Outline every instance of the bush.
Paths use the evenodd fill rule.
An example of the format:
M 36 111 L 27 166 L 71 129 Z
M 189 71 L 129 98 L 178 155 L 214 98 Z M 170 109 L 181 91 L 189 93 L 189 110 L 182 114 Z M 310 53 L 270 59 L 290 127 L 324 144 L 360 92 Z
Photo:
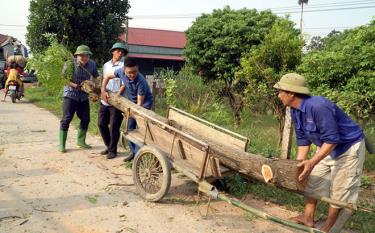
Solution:
M 159 73 L 159 78 L 166 81 L 166 91 L 165 95 L 167 104 L 174 106 L 195 115 L 200 115 L 204 113 L 209 111 L 213 105 L 217 102 L 217 90 L 214 85 L 206 85 L 200 76 L 192 74 L 185 70 L 183 70 L 180 72 L 175 72 L 172 70 L 164 70 Z
M 322 50 L 315 50 L 305 56 L 299 70 L 306 78 L 314 94 L 322 95 L 327 97 L 338 104 L 345 111 L 365 123 L 369 120 L 374 119 L 375 111 L 375 45 L 375 21 L 372 21 L 370 25 L 363 26 L 348 30 L 341 34 L 335 36 L 326 44 Z
M 55 38 L 51 36 L 50 38 L 51 44 L 45 52 L 40 54 L 36 54 L 28 61 L 27 65 L 27 69 L 30 70 L 34 69 L 37 72 L 39 84 L 43 85 L 48 94 L 62 96 L 62 90 L 63 86 L 67 84 L 68 80 L 64 78 L 62 72 L 65 62 L 67 62 L 67 66 L 69 67 L 67 71 L 68 77 L 72 70 L 71 70 L 73 59 L 73 55 L 62 45 L 57 42 Z

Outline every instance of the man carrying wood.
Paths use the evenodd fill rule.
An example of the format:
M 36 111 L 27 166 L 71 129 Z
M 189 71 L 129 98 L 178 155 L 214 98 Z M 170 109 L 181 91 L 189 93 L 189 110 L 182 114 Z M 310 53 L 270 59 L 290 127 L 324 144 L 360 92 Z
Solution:
M 99 154 L 106 155 L 107 159 L 111 159 L 117 157 L 117 146 L 120 136 L 120 129 L 123 118 L 121 111 L 112 106 L 104 100 L 102 98 L 100 108 L 98 116 L 98 126 L 106 148 L 106 149 Z M 103 76 L 109 73 L 113 73 L 118 69 L 122 70 L 124 66 L 124 61 L 123 63 L 122 58 L 128 54 L 128 51 L 123 43 L 115 43 L 112 47 L 110 51 L 112 55 L 112 59 L 104 64 L 103 69 Z M 121 82 L 120 78 L 114 78 L 107 81 L 106 86 L 103 79 L 102 92 L 110 91 L 116 93 L 120 91 L 121 86 Z M 122 87 L 121 91 L 125 90 Z
M 153 104 L 153 97 L 147 82 L 143 75 L 138 71 L 138 66 L 135 60 L 131 59 L 126 59 L 123 69 L 119 69 L 114 72 L 107 73 L 104 77 L 103 86 L 107 84 L 109 80 L 115 78 L 115 77 L 120 78 L 125 88 L 125 95 L 128 99 L 134 103 L 147 109 L 151 109 Z M 131 160 L 135 155 L 140 148 L 134 143 L 129 141 L 129 146 L 131 151 L 131 155 L 125 160 Z M 127 126 L 128 126 L 128 130 L 133 130 L 137 128 L 137 124 L 134 118 L 129 118 Z M 102 89 L 101 96 L 102 100 L 108 102 L 108 95 L 106 91 Z
M 306 84 L 304 77 L 295 73 L 290 73 L 283 76 L 279 82 L 274 85 L 274 88 L 278 89 L 278 97 L 285 106 L 290 106 L 292 118 L 295 127 L 297 146 L 297 160 L 302 161 L 298 165 L 302 171 L 298 178 L 299 183 L 307 181 L 306 185 L 305 192 L 321 196 L 348 203 L 356 203 L 360 186 L 360 178 L 365 157 L 365 148 L 364 135 L 362 129 L 345 113 L 333 103 L 324 97 L 318 96 L 310 96 L 310 92 Z M 298 222 L 311 227 L 315 226 L 314 217 L 317 200 L 307 197 L 304 214 L 292 219 Z M 340 211 L 339 207 L 331 204 L 328 211 L 328 216 L 322 228 L 322 231 L 328 232 L 335 223 Z M 309 160 L 307 157 L 312 143 L 317 146 L 317 150 L 314 155 Z
M 65 148 L 68 130 L 71 121 L 76 113 L 80 120 L 80 128 L 78 129 L 77 146 L 81 148 L 88 149 L 92 147 L 85 143 L 89 123 L 90 121 L 90 113 L 89 98 L 87 94 L 81 90 L 81 84 L 86 80 L 95 80 L 99 75 L 97 69 L 96 63 L 90 59 L 91 52 L 89 47 L 85 45 L 80 45 L 74 54 L 76 57 L 73 64 L 72 75 L 69 80 L 69 83 L 64 88 L 63 116 L 61 120 L 59 138 L 59 146 L 58 150 L 62 153 L 66 152 Z M 64 75 L 65 74 L 68 67 L 64 66 Z

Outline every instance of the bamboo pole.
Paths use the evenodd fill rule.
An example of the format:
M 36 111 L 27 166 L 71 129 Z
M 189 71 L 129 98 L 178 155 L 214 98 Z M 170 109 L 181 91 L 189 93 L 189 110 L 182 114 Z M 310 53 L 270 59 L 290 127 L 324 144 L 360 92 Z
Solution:
M 205 181 L 199 181 L 195 175 L 191 173 L 182 166 L 176 161 L 171 161 L 172 166 L 177 170 L 185 175 L 193 181 L 198 184 L 199 191 L 203 192 L 212 197 L 216 199 L 219 199 L 229 203 L 230 204 L 240 208 L 248 212 L 266 220 L 270 220 L 289 227 L 307 232 L 316 233 L 325 233 L 317 229 L 309 227 L 289 221 L 269 214 L 245 204 L 237 199 L 231 198 L 222 193 L 218 193 L 216 187 L 212 185 Z
M 262 211 L 249 206 L 233 198 L 229 198 L 224 194 L 219 193 L 218 196 L 219 199 L 228 202 L 228 203 L 238 207 L 266 220 L 270 220 L 281 224 L 287 226 L 300 230 L 307 232 L 316 233 L 323 233 L 325 232 L 319 230 L 319 229 L 309 227 L 289 221 L 266 213 Z

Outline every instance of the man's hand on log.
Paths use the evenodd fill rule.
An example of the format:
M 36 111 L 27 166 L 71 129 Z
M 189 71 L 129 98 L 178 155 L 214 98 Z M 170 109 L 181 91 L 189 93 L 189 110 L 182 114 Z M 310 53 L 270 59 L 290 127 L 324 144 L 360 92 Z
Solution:
M 114 94 L 118 97 L 122 96 L 121 95 L 121 91 L 119 91 Z
M 296 165 L 298 166 L 296 167 L 303 168 L 302 172 L 299 174 L 298 181 L 301 182 L 308 178 L 308 177 L 310 174 L 315 165 L 313 161 L 311 160 L 305 160 Z
M 109 97 L 107 93 L 108 92 L 102 91 L 101 94 L 101 99 L 106 102 L 108 102 L 108 97 Z

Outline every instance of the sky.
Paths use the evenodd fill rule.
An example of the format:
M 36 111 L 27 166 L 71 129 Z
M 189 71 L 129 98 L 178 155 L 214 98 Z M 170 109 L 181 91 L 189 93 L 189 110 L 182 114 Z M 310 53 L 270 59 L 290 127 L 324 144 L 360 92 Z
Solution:
M 129 27 L 151 28 L 183 31 L 189 28 L 197 16 L 203 13 L 210 13 L 214 9 L 222 8 L 227 5 L 233 9 L 250 8 L 255 8 L 259 10 L 270 9 L 281 16 L 290 11 L 290 19 L 296 23 L 296 28 L 299 28 L 300 22 L 300 9 L 296 0 L 208 0 L 204 1 L 200 0 L 190 0 L 186 1 L 176 0 L 129 0 L 131 7 L 129 11 L 129 16 L 134 18 L 130 20 Z M 334 29 L 339 30 L 350 28 L 369 23 L 375 17 L 375 0 L 310 0 L 308 4 L 304 6 L 305 11 L 303 21 L 303 32 L 307 40 L 313 36 L 324 36 Z M 0 34 L 4 34 L 13 36 L 17 38 L 24 44 L 26 44 L 25 36 L 28 19 L 29 0 L 0 0 Z

